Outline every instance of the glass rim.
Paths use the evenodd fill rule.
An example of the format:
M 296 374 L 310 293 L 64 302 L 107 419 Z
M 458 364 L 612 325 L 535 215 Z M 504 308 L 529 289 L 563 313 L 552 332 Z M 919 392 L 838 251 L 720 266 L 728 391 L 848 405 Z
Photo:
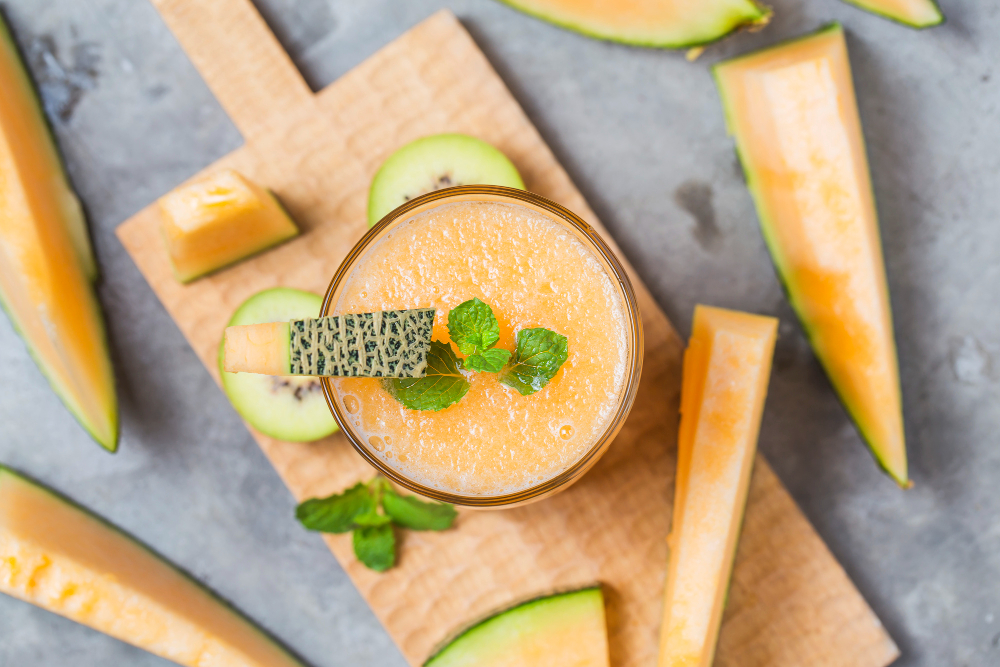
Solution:
M 427 498 L 465 507 L 494 508 L 524 504 L 551 494 L 575 481 L 587 471 L 607 449 L 627 418 L 637 394 L 643 361 L 643 335 L 641 318 L 635 291 L 627 272 L 610 247 L 593 227 L 572 211 L 544 197 L 524 190 L 492 185 L 461 185 L 434 191 L 408 201 L 388 214 L 366 232 L 340 264 L 326 291 L 320 312 L 321 316 L 329 315 L 334 306 L 333 298 L 341 284 L 353 271 L 355 264 L 386 229 L 415 211 L 430 204 L 443 205 L 450 199 L 464 200 L 469 197 L 482 196 L 484 201 L 511 201 L 542 209 L 582 234 L 618 282 L 625 312 L 630 328 L 629 348 L 631 352 L 623 391 L 615 414 L 587 452 L 565 470 L 540 484 L 507 494 L 488 496 L 461 495 L 426 486 L 401 475 L 368 450 L 355 433 L 351 422 L 342 413 L 335 399 L 331 377 L 320 377 L 325 400 L 341 431 L 357 452 L 381 474 L 396 484 Z

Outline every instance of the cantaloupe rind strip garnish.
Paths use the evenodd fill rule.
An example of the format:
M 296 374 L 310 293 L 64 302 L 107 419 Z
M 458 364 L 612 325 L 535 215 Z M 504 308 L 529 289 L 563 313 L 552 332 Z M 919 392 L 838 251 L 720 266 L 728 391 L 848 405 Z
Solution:
M 293 375 L 402 378 L 416 378 L 425 376 L 427 352 L 430 346 L 435 309 L 423 308 L 309 318 L 280 322 L 227 327 L 225 334 L 224 371 L 272 375 Z

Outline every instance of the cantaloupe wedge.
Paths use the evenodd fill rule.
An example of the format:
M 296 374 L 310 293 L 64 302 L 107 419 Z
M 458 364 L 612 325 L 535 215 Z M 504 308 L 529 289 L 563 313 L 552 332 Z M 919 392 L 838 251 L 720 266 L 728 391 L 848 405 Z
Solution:
M 33 191 L 36 206 L 51 207 L 51 215 L 60 219 L 65 227 L 78 259 L 87 277 L 92 280 L 97 277 L 97 268 L 82 207 L 67 178 L 35 88 L 19 56 L 16 45 L 0 14 L 0 87 L 4 99 L 0 101 L 0 112 L 4 117 L 3 125 L 8 133 L 30 145 L 30 149 L 20 151 L 21 168 Z
M 30 352 L 58 395 L 92 436 L 105 448 L 114 452 L 118 439 L 118 414 L 113 375 L 107 347 L 102 314 L 91 285 L 95 269 L 81 209 L 66 180 L 52 140 L 26 74 L 5 28 L 0 24 L 0 303 L 25 341 Z
M 425 663 L 425 667 L 609 667 L 609 653 L 603 596 L 599 585 L 589 588 L 551 595 L 526 602 L 501 612 L 471 627 L 445 646 Z
M 684 358 L 675 501 L 658 667 L 711 667 L 748 491 L 770 371 L 777 329 L 777 319 L 700 306 L 696 307 L 692 336 Z
M 945 18 L 936 2 L 932 0 L 844 0 L 849 3 L 876 14 L 914 28 L 925 28 L 943 24 Z
M 223 344 L 222 368 L 225 372 L 282 375 L 402 378 L 425 377 L 435 314 L 435 308 L 424 308 L 331 316 L 276 322 L 231 326 L 226 328 Z
M 554 24 L 594 37 L 633 45 L 669 48 L 686 48 L 710 43 L 742 27 L 759 27 L 767 24 L 771 15 L 770 7 L 753 0 L 500 0 L 506 4 Z
M 902 487 L 909 483 L 896 348 L 874 199 L 843 31 L 836 24 L 810 36 L 716 65 L 715 74 L 723 99 L 728 126 L 735 138 L 766 241 L 779 275 L 817 355 L 841 399 L 880 464 Z
M 182 573 L 133 540 L 71 502 L 0 465 L 0 592 L 22 599 L 187 667 L 303 667 L 299 662 L 246 619 Z

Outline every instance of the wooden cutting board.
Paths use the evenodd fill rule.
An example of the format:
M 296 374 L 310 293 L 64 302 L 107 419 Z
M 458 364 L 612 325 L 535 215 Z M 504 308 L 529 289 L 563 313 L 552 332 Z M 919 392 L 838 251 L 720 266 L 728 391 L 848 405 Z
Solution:
M 153 0 L 158 9 L 245 138 L 245 145 L 205 170 L 233 167 L 275 192 L 304 230 L 301 238 L 187 287 L 173 280 L 159 234 L 157 209 L 151 205 L 118 228 L 119 238 L 216 381 L 216 355 L 223 328 L 236 307 L 251 294 L 277 285 L 323 292 L 340 261 L 366 229 L 366 193 L 374 172 L 389 153 L 414 138 L 440 132 L 463 132 L 483 138 L 505 152 L 520 170 L 529 189 L 571 208 L 599 229 L 603 228 L 506 87 L 454 15 L 442 10 L 318 93 L 313 94 L 249 0 Z M 462 512 L 454 530 L 443 533 L 405 533 L 398 567 L 382 575 L 367 570 L 354 559 L 349 536 L 327 536 L 328 545 L 411 664 L 420 664 L 441 640 L 467 622 L 511 602 L 555 589 L 600 581 L 605 587 L 613 664 L 617 667 L 654 666 L 672 505 L 682 342 L 636 274 L 632 272 L 644 321 L 646 354 L 640 391 L 630 418 L 604 459 L 571 490 L 534 505 L 501 512 Z M 762 458 L 757 463 L 716 662 L 725 666 L 884 667 L 898 655 L 895 644 Z M 309 445 L 280 442 L 254 432 L 254 436 L 297 500 L 331 494 L 373 473 L 340 434 Z

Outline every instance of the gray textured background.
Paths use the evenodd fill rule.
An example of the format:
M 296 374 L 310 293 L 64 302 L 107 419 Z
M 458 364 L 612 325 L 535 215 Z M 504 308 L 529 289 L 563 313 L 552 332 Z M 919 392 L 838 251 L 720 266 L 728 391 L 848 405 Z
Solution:
M 832 0 L 771 0 L 778 14 L 769 29 L 715 46 L 693 65 L 677 53 L 641 50 L 593 41 L 523 16 L 490 0 L 449 1 L 646 281 L 681 333 L 686 336 L 696 301 L 778 315 L 783 322 L 760 447 L 900 645 L 905 667 L 1000 665 L 1000 313 L 1000 71 L 1000 1 L 944 0 L 947 25 L 918 33 Z M 293 501 L 113 235 L 117 224 L 242 141 L 151 5 L 143 0 L 8 0 L 2 3 L 38 80 L 76 186 L 87 208 L 105 280 L 101 288 L 120 382 L 124 432 L 120 454 L 111 457 L 92 444 L 49 389 L 4 317 L 0 325 L 0 459 L 53 485 L 152 545 L 236 604 L 319 667 L 363 664 L 404 665 L 402 658 L 320 540 L 292 521 Z M 845 24 L 880 212 L 897 329 L 914 489 L 904 494 L 876 470 L 812 355 L 774 277 L 737 164 L 708 67 L 718 59 L 813 29 L 831 19 Z M 259 7 L 314 87 L 324 86 L 442 5 L 442 0 L 258 0 Z M 18 601 L 0 596 L 0 666 L 166 665 L 157 658 Z

